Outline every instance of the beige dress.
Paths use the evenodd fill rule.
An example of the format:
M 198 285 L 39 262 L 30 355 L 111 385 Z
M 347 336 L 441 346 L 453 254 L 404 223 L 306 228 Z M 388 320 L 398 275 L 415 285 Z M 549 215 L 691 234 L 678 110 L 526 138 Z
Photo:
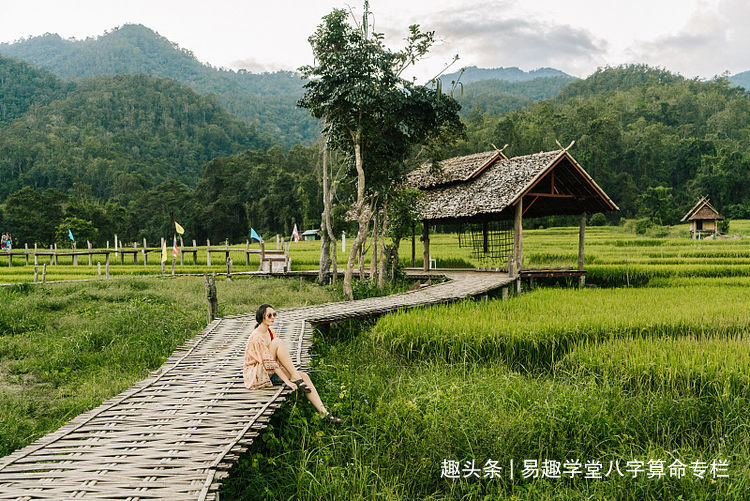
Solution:
M 260 333 L 255 332 L 249 336 L 246 346 L 244 358 L 243 371 L 243 375 L 245 387 L 252 390 L 253 389 L 272 387 L 268 372 L 272 372 L 279 367 L 278 363 L 272 356 L 267 346 L 263 337 Z

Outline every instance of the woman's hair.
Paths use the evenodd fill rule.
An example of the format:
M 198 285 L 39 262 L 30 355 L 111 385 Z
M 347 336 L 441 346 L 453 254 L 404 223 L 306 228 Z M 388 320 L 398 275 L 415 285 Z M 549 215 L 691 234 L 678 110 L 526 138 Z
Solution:
M 265 315 L 265 313 L 268 308 L 272 308 L 272 305 L 268 304 L 262 304 L 257 310 L 255 315 L 256 321 L 256 328 L 263 322 Z

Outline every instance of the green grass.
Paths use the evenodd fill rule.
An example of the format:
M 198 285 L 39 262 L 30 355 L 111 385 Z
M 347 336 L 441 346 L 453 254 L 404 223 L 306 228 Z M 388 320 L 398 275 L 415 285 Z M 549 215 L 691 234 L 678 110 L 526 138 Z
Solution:
M 126 280 L 37 286 L 21 285 L 0 288 L 0 457 L 57 428 L 73 417 L 100 404 L 104 400 L 124 390 L 162 364 L 171 353 L 187 339 L 202 331 L 206 322 L 205 292 L 201 278 L 135 278 Z M 297 279 L 236 278 L 231 281 L 218 279 L 219 316 L 242 313 L 253 313 L 259 304 L 268 302 L 279 308 L 337 300 L 341 295 L 334 289 L 320 288 L 308 282 Z

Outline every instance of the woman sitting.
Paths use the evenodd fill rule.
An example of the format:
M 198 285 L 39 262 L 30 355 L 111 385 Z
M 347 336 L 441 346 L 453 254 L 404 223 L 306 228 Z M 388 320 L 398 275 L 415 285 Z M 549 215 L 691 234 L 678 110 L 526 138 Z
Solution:
M 262 304 L 256 312 L 256 325 L 247 342 L 245 352 L 243 370 L 244 384 L 249 390 L 277 386 L 285 384 L 294 390 L 302 391 L 325 421 L 337 424 L 342 420 L 331 415 L 324 406 L 309 376 L 304 372 L 297 370 L 294 366 L 287 347 L 283 340 L 276 337 L 270 327 L 274 324 L 277 314 L 269 304 Z

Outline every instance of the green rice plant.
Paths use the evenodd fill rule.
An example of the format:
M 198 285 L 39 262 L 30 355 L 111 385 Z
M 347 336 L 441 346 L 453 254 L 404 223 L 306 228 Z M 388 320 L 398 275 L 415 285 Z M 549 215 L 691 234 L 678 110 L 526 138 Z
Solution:
M 675 338 L 654 336 L 610 339 L 602 342 L 581 342 L 558 363 L 557 370 L 578 374 L 594 379 L 604 379 L 621 382 L 627 390 L 633 392 L 664 391 L 677 394 L 701 397 L 715 397 L 723 394 L 741 395 L 750 393 L 750 339 L 744 333 L 733 337 L 695 337 L 687 336 Z

